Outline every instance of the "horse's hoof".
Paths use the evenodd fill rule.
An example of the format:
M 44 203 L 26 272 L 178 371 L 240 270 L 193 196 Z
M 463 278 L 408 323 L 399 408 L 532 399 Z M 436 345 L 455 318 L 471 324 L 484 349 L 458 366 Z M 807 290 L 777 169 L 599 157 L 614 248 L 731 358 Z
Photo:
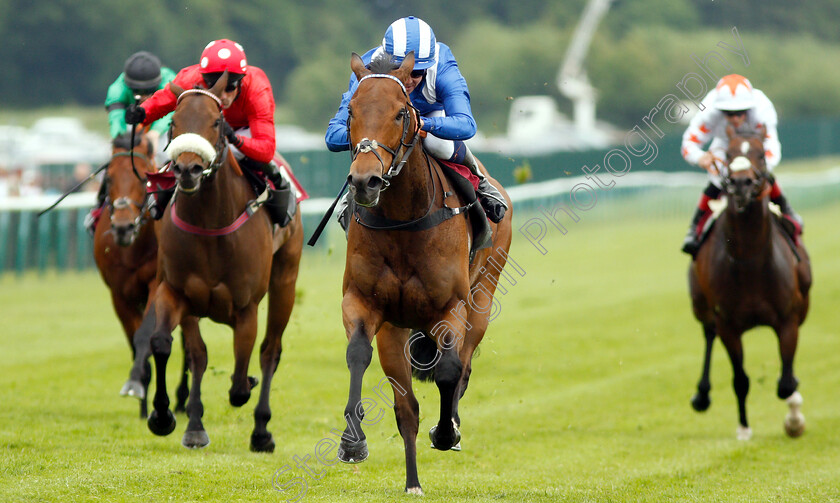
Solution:
M 153 410 L 148 419 L 147 424 L 151 432 L 159 436 L 165 436 L 171 434 L 177 424 L 173 413 L 167 409 L 163 418 L 159 415 L 157 410 Z
M 742 441 L 746 441 L 750 440 L 752 436 L 752 432 L 751 428 L 742 426 L 739 425 L 736 431 L 736 436 L 737 440 Z
M 192 449 L 197 449 L 205 447 L 210 444 L 210 440 L 208 434 L 203 430 L 199 431 L 186 431 L 182 439 L 182 446 Z
M 423 496 L 423 492 L 421 487 L 417 485 L 417 487 L 406 488 L 405 491 L 406 494 L 421 496 Z
M 794 438 L 800 437 L 805 432 L 805 420 L 804 415 L 800 413 L 794 414 L 789 413 L 786 417 L 784 424 L 785 431 L 789 437 Z
M 271 434 L 267 433 L 263 435 L 251 434 L 250 449 L 253 452 L 260 452 L 273 453 L 275 448 L 275 443 Z
M 706 411 L 709 407 L 711 402 L 710 401 L 708 394 L 697 393 L 693 396 L 691 400 L 691 404 L 695 411 L 700 412 Z
M 120 396 L 129 396 L 134 397 L 141 400 L 145 398 L 145 389 L 143 385 L 140 381 L 129 379 L 124 385 L 120 391 Z
M 460 446 L 461 434 L 456 424 L 453 419 L 453 433 L 452 438 L 447 439 L 445 438 L 438 438 L 437 433 L 438 429 L 437 425 L 433 426 L 429 431 L 429 435 L 431 442 L 431 447 L 442 451 L 451 450 L 460 450 Z
M 232 393 L 234 392 L 229 393 L 229 400 L 231 405 L 235 407 L 240 407 L 247 403 L 251 395 L 250 390 L 244 393 Z
M 366 440 L 364 439 L 356 442 L 346 442 L 342 440 L 338 449 L 338 458 L 341 462 L 353 464 L 362 462 L 366 460 L 369 454 L 367 447 Z

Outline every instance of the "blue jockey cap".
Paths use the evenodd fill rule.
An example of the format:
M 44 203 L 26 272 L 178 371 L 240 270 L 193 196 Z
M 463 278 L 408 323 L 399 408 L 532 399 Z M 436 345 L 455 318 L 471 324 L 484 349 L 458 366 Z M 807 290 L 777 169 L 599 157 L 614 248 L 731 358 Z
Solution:
M 385 52 L 393 55 L 396 63 L 400 64 L 409 52 L 414 51 L 415 62 L 413 70 L 424 70 L 430 67 L 435 63 L 436 53 L 436 41 L 434 33 L 430 26 L 422 20 L 413 16 L 394 21 L 388 28 L 382 41 L 382 48 Z

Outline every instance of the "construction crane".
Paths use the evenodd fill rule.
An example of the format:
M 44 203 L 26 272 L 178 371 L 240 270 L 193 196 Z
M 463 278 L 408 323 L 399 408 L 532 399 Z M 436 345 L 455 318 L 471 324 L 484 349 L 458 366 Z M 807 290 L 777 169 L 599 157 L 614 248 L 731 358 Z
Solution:
M 573 34 L 571 43 L 566 51 L 564 59 L 557 78 L 557 84 L 561 93 L 573 102 L 573 119 L 575 127 L 580 133 L 590 132 L 595 130 L 597 90 L 590 84 L 584 65 L 589 47 L 597 27 L 601 20 L 608 11 L 613 0 L 590 0 L 585 8 L 580 21 Z

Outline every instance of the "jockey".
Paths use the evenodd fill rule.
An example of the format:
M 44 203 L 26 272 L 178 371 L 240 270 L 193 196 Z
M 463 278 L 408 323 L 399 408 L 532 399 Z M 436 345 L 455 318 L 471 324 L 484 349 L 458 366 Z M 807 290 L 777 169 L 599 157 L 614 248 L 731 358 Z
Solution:
M 155 92 L 161 89 L 175 77 L 175 72 L 167 67 L 163 67 L 160 61 L 155 55 L 145 51 L 141 51 L 129 56 L 124 65 L 124 70 L 108 88 L 104 105 L 108 113 L 110 137 L 113 139 L 127 132 L 125 113 L 127 107 L 137 102 L 141 103 Z M 171 113 L 153 123 L 147 134 L 159 161 L 163 159 L 162 142 L 158 140 L 167 136 L 171 120 Z M 85 220 L 85 226 L 90 234 L 93 235 L 96 219 L 93 215 L 103 206 L 107 191 L 106 183 L 101 183 L 97 198 L 97 204 Z
M 712 213 L 707 202 L 718 198 L 721 193 L 721 179 L 714 164 L 725 159 L 728 142 L 726 128 L 731 125 L 735 129 L 746 126 L 752 130 L 763 125 L 766 131 L 764 142 L 766 165 L 772 186 L 770 194 L 771 201 L 779 206 L 789 230 L 796 234 L 802 233 L 803 220 L 790 206 L 771 172 L 781 159 L 781 147 L 777 132 L 777 113 L 772 103 L 762 91 L 753 88 L 749 80 L 740 75 L 732 74 L 722 78 L 703 100 L 704 108 L 693 117 L 683 136 L 681 152 L 686 161 L 708 171 L 710 181 L 700 199 L 681 250 L 694 256 L 700 247 L 700 234 Z M 703 151 L 701 147 L 710 141 L 708 151 Z
M 425 149 L 435 157 L 464 165 L 479 178 L 478 195 L 489 218 L 496 223 L 502 219 L 507 208 L 505 199 L 480 171 L 476 160 L 464 141 L 474 136 L 477 128 L 471 112 L 469 91 L 465 80 L 449 47 L 437 41 L 430 25 L 412 16 L 397 20 L 389 26 L 385 33 L 381 46 L 371 49 L 361 57 L 366 65 L 380 55 L 390 56 L 398 66 L 409 52 L 414 51 L 415 62 L 409 81 L 404 83 L 412 103 L 420 112 L 420 129 L 428 133 L 423 142 Z M 348 91 L 344 93 L 338 110 L 334 117 L 330 120 L 325 139 L 329 150 L 336 152 L 350 149 L 347 124 L 349 103 L 359 84 L 355 75 L 351 73 Z M 339 222 L 343 220 L 343 211 L 339 211 Z M 341 205 L 346 208 L 346 198 Z
M 126 132 L 125 109 L 135 102 L 135 97 L 139 96 L 139 103 L 143 103 L 146 99 L 169 83 L 175 76 L 175 72 L 169 68 L 161 66 L 159 59 L 149 52 L 142 51 L 134 54 L 126 60 L 124 70 L 113 83 L 109 86 L 105 102 L 105 107 L 108 113 L 110 135 L 112 139 Z M 166 136 L 171 120 L 171 113 L 152 123 L 148 135 L 152 141 L 153 145 L 157 145 L 159 138 Z
M 223 129 L 234 154 L 240 165 L 254 172 L 261 172 L 279 189 L 285 183 L 277 166 L 273 161 L 276 143 L 274 119 L 275 103 L 270 82 L 263 70 L 247 63 L 244 50 L 240 44 L 227 39 L 221 39 L 209 43 L 202 52 L 199 63 L 182 69 L 171 82 L 184 89 L 202 88 L 210 90 L 224 72 L 228 71 L 228 82 L 220 97 L 224 114 Z M 148 124 L 173 111 L 177 104 L 177 98 L 168 85 L 138 106 L 130 107 L 126 112 L 126 122 Z M 160 201 L 154 213 L 156 218 L 160 218 L 166 202 Z

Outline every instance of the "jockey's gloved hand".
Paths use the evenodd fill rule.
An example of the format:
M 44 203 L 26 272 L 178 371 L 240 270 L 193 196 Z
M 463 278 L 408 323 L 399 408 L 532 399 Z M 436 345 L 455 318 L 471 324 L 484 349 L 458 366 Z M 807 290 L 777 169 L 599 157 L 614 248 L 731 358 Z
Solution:
M 133 104 L 128 105 L 125 112 L 125 123 L 132 125 L 137 124 L 143 122 L 146 116 L 146 112 L 144 108 L 135 103 L 131 103 Z
M 223 133 L 229 142 L 229 143 L 238 148 L 242 146 L 242 139 L 236 135 L 233 129 L 224 119 L 222 122 Z

